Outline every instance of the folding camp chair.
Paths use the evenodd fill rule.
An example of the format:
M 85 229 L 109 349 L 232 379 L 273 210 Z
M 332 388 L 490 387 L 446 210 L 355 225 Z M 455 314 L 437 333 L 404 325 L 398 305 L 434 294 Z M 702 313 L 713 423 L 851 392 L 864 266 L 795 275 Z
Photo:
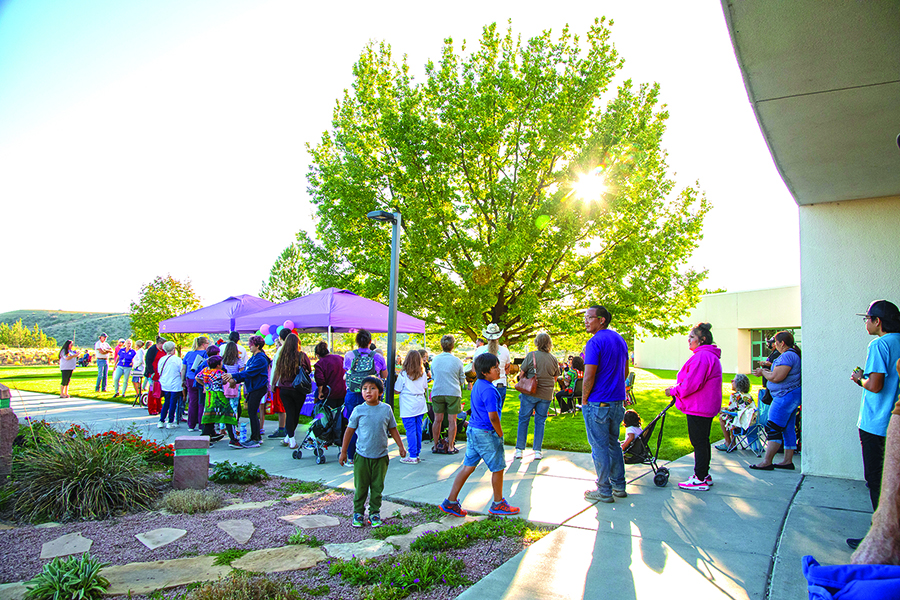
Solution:
M 635 377 L 635 372 L 631 371 L 627 377 L 625 381 L 625 385 L 626 397 L 624 404 L 627 407 L 636 405 L 636 399 L 633 392 L 633 389 Z

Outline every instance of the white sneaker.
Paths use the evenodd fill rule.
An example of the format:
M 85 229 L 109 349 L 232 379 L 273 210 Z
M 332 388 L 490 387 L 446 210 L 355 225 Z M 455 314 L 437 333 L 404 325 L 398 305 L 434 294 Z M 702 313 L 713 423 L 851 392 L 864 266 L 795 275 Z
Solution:
M 292 449 L 296 449 L 297 447 L 297 443 L 294 437 L 290 437 L 292 438 L 289 438 L 289 448 Z
M 679 483 L 679 488 L 686 490 L 695 491 L 706 491 L 709 489 L 709 485 L 704 481 L 697 479 L 695 475 L 692 475 L 687 481 Z
M 168 423 L 166 426 L 167 429 L 173 429 L 178 428 L 178 425 L 175 423 Z
M 400 458 L 400 462 L 406 464 L 415 464 L 419 463 L 418 458 L 408 456 Z
M 542 451 L 535 451 L 534 456 L 534 460 L 541 460 L 543 456 Z
M 523 450 L 517 448 L 515 451 L 514 455 L 514 459 L 521 459 L 523 456 Z
M 165 423 L 161 421 L 157 423 L 157 427 L 161 429 L 165 428 Z
M 289 445 L 291 440 L 290 436 L 286 435 L 285 434 L 283 442 L 285 445 Z M 294 447 L 293 445 L 292 448 Z

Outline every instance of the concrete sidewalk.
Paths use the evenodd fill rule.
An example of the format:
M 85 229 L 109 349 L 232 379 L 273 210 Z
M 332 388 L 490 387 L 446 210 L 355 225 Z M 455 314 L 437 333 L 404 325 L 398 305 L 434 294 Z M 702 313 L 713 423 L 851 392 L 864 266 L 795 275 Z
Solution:
M 844 540 L 865 534 L 872 514 L 864 482 L 802 476 L 799 471 L 756 472 L 745 468 L 759 459 L 747 451 L 725 454 L 714 450 L 711 472 L 715 484 L 708 492 L 684 492 L 676 484 L 692 475 L 693 455 L 666 464 L 672 473 L 668 487 L 655 487 L 647 466 L 626 466 L 629 496 L 612 504 L 590 504 L 583 499 L 583 492 L 594 486 L 593 464 L 588 454 L 547 450 L 542 461 L 534 461 L 530 449 L 523 460 L 512 460 L 513 448 L 508 448 L 504 490 L 509 503 L 520 508 L 522 518 L 561 526 L 466 591 L 461 598 L 654 599 L 672 594 L 697 598 L 715 598 L 792 600 L 808 596 L 799 560 L 810 553 L 822 564 L 847 564 L 851 553 Z M 156 428 L 157 419 L 143 409 L 112 403 L 14 391 L 12 406 L 21 421 L 25 416 L 64 424 L 79 423 L 96 432 L 135 426 L 147 438 L 171 443 L 176 435 L 191 435 L 184 426 L 174 430 Z M 326 463 L 318 466 L 309 451 L 298 461 L 276 440 L 267 440 L 260 449 L 231 450 L 223 441 L 210 448 L 210 461 L 254 462 L 273 474 L 352 489 L 352 468 L 337 465 L 338 448 L 326 450 Z M 450 482 L 462 461 L 463 452 L 454 456 L 423 454 L 420 465 L 403 465 L 393 444 L 384 497 L 400 501 L 439 504 L 449 492 Z M 463 489 L 461 500 L 467 510 L 486 513 L 491 499 L 490 473 L 481 465 Z

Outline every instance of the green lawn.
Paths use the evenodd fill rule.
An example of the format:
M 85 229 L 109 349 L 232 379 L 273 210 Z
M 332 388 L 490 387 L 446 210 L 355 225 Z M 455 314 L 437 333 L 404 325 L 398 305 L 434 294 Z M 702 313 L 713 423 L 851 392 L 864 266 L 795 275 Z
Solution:
M 634 369 L 636 373 L 635 392 L 637 403 L 633 408 L 638 411 L 644 422 L 648 422 L 666 406 L 670 400 L 663 391 L 674 384 L 677 371 L 648 369 Z M 546 425 L 543 448 L 581 452 L 589 452 L 583 420 L 580 414 L 554 415 L 550 413 Z M 59 393 L 59 371 L 57 366 L 38 367 L 0 367 L 0 382 L 12 388 L 48 393 Z M 660 451 L 661 458 L 671 460 L 692 452 L 688 437 L 686 420 L 683 414 L 673 407 L 667 414 L 664 437 Z M 95 393 L 94 388 L 96 380 L 96 367 L 77 368 L 70 384 L 70 394 L 78 397 L 131 403 L 134 391 L 124 399 L 112 400 L 112 380 L 110 376 L 107 393 Z M 518 417 L 518 393 L 510 387 L 502 413 L 501 420 L 506 444 L 515 445 Z M 724 374 L 723 401 L 726 405 L 731 391 L 730 382 L 734 374 Z M 717 422 L 713 422 L 712 441 L 722 439 Z M 751 376 L 753 397 L 762 382 Z M 529 447 L 533 440 L 533 423 L 532 419 L 528 441 Z M 463 395 L 468 408 L 470 392 L 464 390 Z M 405 434 L 396 408 L 399 430 Z M 276 418 L 269 415 L 268 420 Z

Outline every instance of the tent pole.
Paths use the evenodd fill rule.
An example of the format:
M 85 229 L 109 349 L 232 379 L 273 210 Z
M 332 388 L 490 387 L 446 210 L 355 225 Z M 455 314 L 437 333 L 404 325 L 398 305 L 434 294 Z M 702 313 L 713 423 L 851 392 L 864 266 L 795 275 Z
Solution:
M 333 337 L 333 333 L 331 325 L 329 323 L 328 330 L 328 343 L 329 347 L 331 350 L 331 352 L 334 352 Z

